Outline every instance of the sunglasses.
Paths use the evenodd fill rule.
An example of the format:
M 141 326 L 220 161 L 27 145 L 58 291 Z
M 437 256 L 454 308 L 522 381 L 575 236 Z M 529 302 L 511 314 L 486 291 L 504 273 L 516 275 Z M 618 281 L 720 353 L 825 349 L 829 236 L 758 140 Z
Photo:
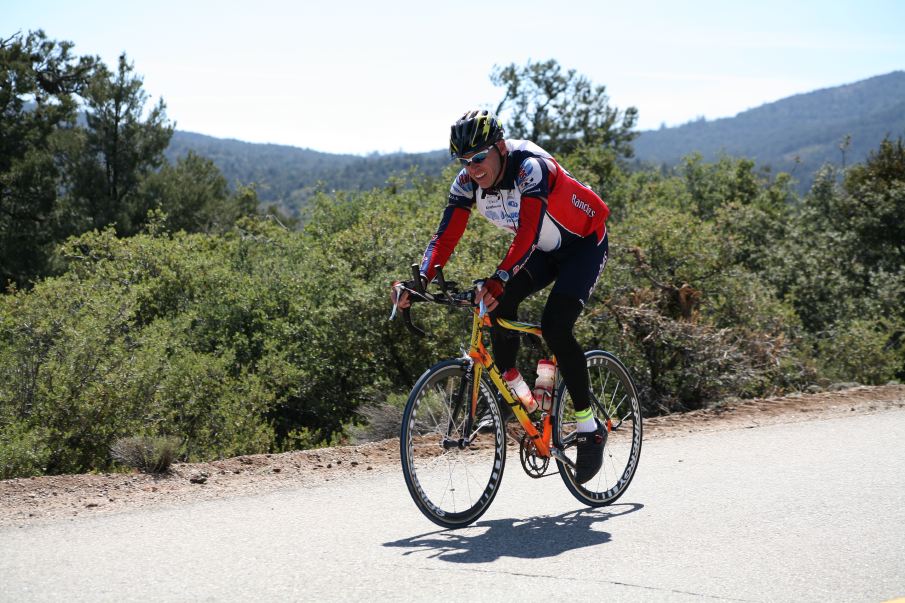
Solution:
M 495 147 L 491 147 L 476 154 L 469 159 L 461 158 L 458 159 L 461 165 L 466 166 L 473 164 L 479 164 L 483 162 L 487 158 L 491 151 Z

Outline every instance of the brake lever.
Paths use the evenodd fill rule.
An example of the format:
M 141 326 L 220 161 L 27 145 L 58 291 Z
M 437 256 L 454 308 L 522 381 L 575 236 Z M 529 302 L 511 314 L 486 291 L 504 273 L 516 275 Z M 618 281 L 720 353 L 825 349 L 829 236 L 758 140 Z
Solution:
M 395 282 L 393 287 L 395 291 L 393 308 L 389 317 L 388 321 L 393 321 L 396 317 L 399 300 L 400 295 L 404 287 L 401 282 Z
M 442 269 L 441 265 L 437 264 L 434 267 L 436 274 L 435 278 L 439 286 L 442 293 L 447 295 L 447 284 L 443 275 Z
M 420 268 L 418 264 L 411 264 L 411 274 L 412 272 L 414 286 L 416 291 L 421 294 L 425 294 L 425 289 L 420 272 Z
M 410 315 L 410 307 L 402 308 L 402 313 L 405 326 L 414 334 L 420 337 L 425 337 L 426 335 L 425 331 L 421 330 L 421 329 L 414 325 Z
M 483 318 L 487 313 L 487 309 L 482 297 L 479 303 L 479 317 Z M 483 287 L 484 281 L 483 279 L 473 281 L 475 288 L 479 289 Z
M 396 316 L 400 294 L 404 290 L 411 291 L 423 299 L 427 299 L 427 294 L 422 284 L 417 264 L 413 264 L 412 269 L 414 280 L 415 291 L 408 289 L 401 283 L 396 283 L 395 288 L 397 293 L 392 311 L 389 320 L 393 320 Z M 425 337 L 426 333 L 415 325 L 411 319 L 410 306 L 402 308 L 403 320 L 406 328 L 419 337 Z M 414 302 L 416 298 L 411 298 L 411 302 Z

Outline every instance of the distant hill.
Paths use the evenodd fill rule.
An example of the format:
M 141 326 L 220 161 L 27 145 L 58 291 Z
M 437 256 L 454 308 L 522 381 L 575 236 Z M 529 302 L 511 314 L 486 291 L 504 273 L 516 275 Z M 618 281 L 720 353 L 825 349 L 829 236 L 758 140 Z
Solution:
M 709 121 L 699 120 L 676 127 L 642 132 L 634 142 L 635 153 L 638 160 L 643 163 L 674 165 L 685 155 L 697 151 L 708 161 L 713 161 L 720 153 L 754 159 L 759 166 L 792 173 L 799 180 L 801 190 L 808 187 L 815 171 L 828 162 L 839 165 L 843 162 L 840 146 L 846 136 L 851 136 L 849 147 L 844 151 L 847 165 L 863 161 L 871 150 L 876 149 L 886 134 L 893 138 L 905 135 L 905 71 L 896 71 L 850 84 L 793 96 L 740 113 L 734 117 Z
M 869 152 L 877 148 L 885 135 L 905 137 L 905 71 L 897 71 L 854 83 L 793 96 L 743 112 L 732 118 L 694 121 L 681 126 L 641 132 L 634 144 L 637 165 L 674 165 L 691 152 L 700 152 L 706 161 L 714 161 L 721 153 L 754 159 L 759 166 L 792 173 L 799 182 L 799 191 L 808 189 L 815 172 L 825 163 L 842 164 L 840 145 L 846 136 L 852 136 L 845 155 L 847 165 L 863 161 Z M 443 150 L 417 154 L 395 154 L 362 156 L 324 153 L 308 149 L 270 144 L 257 144 L 217 138 L 176 130 L 167 154 L 170 161 L 192 150 L 213 160 L 231 183 L 256 183 L 260 200 L 265 203 L 277 203 L 291 211 L 302 208 L 315 190 L 364 190 L 385 185 L 389 176 L 415 166 L 425 174 L 438 175 L 449 162 L 447 153 Z
M 325 153 L 303 148 L 271 144 L 258 144 L 229 139 L 223 139 L 177 130 L 174 134 L 166 154 L 171 162 L 191 150 L 212 160 L 224 174 L 230 183 L 256 184 L 259 198 L 265 203 L 277 203 L 292 211 L 301 208 L 316 190 L 365 190 L 385 185 L 391 175 L 407 171 L 412 166 L 427 174 L 439 174 L 449 161 L 446 151 L 415 154 L 374 154 L 366 156 Z

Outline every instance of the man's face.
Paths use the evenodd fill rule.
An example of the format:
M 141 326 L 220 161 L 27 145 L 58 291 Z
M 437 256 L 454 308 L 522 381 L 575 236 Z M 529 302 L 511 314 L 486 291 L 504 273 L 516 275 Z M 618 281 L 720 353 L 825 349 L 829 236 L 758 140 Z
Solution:
M 468 175 L 482 188 L 490 188 L 496 181 L 500 173 L 502 165 L 502 156 L 497 143 L 485 150 L 488 151 L 485 158 L 479 162 L 473 160 L 465 166 Z M 478 153 L 474 153 L 462 158 L 467 160 L 478 159 L 484 154 L 484 151 Z

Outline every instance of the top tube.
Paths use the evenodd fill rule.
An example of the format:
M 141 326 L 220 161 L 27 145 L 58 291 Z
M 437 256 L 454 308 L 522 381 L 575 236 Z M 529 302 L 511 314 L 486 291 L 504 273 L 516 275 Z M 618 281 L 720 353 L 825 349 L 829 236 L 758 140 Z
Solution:
M 542 331 L 540 325 L 517 321 L 511 321 L 506 319 L 498 318 L 496 320 L 497 325 L 503 328 L 515 331 L 527 333 L 539 336 L 542 336 Z

